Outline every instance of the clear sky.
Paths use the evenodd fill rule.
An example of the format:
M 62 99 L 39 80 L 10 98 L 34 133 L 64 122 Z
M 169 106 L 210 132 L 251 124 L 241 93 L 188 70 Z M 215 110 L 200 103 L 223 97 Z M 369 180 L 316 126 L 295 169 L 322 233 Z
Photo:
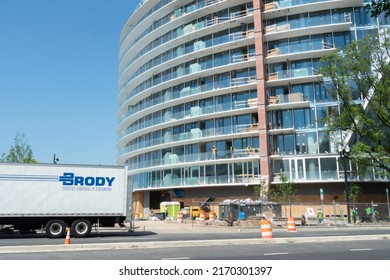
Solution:
M 9 152 L 17 133 L 24 134 L 34 153 L 34 158 L 43 163 L 52 162 L 54 153 L 59 159 L 59 163 L 98 164 L 116 164 L 117 95 L 119 39 L 121 31 L 125 23 L 138 4 L 137 0 L 0 0 L 0 154 Z

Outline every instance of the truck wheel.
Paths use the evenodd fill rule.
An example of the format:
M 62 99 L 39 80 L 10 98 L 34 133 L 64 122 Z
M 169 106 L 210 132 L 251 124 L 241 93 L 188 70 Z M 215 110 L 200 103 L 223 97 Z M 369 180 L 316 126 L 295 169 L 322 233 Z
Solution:
M 90 234 L 92 227 L 91 221 L 87 220 L 80 219 L 73 222 L 71 226 L 71 231 L 74 237 L 78 238 L 82 238 L 87 236 Z
M 64 236 L 66 231 L 66 226 L 64 221 L 60 220 L 51 220 L 45 225 L 46 232 L 49 238 L 60 238 Z

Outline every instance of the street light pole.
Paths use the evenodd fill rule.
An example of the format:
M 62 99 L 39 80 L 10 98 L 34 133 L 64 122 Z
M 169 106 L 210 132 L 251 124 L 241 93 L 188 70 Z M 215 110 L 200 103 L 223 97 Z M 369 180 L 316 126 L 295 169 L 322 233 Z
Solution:
M 346 201 L 347 209 L 347 216 L 348 224 L 351 224 L 350 210 L 349 203 L 349 187 L 347 175 L 347 165 L 348 157 L 347 157 L 345 158 L 344 159 L 344 168 L 345 186 Z
M 387 187 L 386 189 L 387 203 L 388 207 L 389 219 L 390 221 L 390 209 L 389 196 L 389 192 Z
M 53 156 L 53 164 L 55 164 L 59 161 L 58 157 L 57 159 L 55 153 Z
M 347 164 L 349 159 L 350 149 L 348 145 L 344 148 L 341 148 L 341 145 L 339 148 L 340 159 L 342 159 L 343 163 L 344 170 L 345 188 L 346 203 L 347 209 L 347 216 L 348 224 L 351 224 L 350 210 L 349 203 L 350 205 L 349 198 L 349 187 L 347 175 Z

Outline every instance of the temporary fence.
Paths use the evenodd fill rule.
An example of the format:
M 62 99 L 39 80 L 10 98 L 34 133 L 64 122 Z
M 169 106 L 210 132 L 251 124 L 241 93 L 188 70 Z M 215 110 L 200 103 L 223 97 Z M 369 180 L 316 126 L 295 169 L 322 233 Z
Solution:
M 261 201 L 253 201 L 249 199 L 241 200 L 238 199 L 234 200 L 227 200 L 221 203 L 209 203 L 212 214 L 210 222 L 225 221 L 232 222 L 250 219 L 255 220 L 265 217 L 271 220 L 273 224 L 283 224 L 287 226 L 288 218 L 294 218 L 296 224 L 301 224 L 302 219 L 306 225 L 339 225 L 348 223 L 348 217 L 347 206 L 345 202 L 339 202 L 335 201 L 331 202 L 315 203 L 302 203 L 296 202 L 286 205 L 280 203 Z M 373 223 L 390 222 L 390 204 L 381 202 L 369 201 L 370 202 L 349 203 L 349 217 L 351 223 Z M 199 222 L 204 223 L 206 219 L 206 213 L 200 216 Z M 182 222 L 181 215 L 175 218 Z M 184 212 L 182 217 L 186 219 Z M 323 213 L 318 217 L 319 212 Z M 167 218 L 163 216 L 161 219 Z M 208 218 L 210 213 L 207 213 Z
M 282 212 L 281 216 L 286 219 L 289 217 L 295 217 L 296 220 L 304 216 L 308 225 L 317 224 L 326 224 L 331 225 L 344 224 L 348 223 L 348 215 L 346 203 L 339 203 L 335 201 L 329 203 L 314 204 L 312 203 L 295 203 L 290 205 L 282 206 Z M 349 217 L 351 223 L 360 223 L 385 222 L 390 221 L 390 205 L 387 203 L 377 203 L 373 201 L 368 202 L 349 203 Z M 355 211 L 351 210 L 355 209 Z
M 339 225 L 348 223 L 348 217 L 347 206 L 345 202 L 341 203 L 336 201 L 324 203 L 292 203 L 289 205 L 283 205 L 279 203 L 255 201 L 237 200 L 227 201 L 219 204 L 218 220 L 244 220 L 252 216 L 266 216 L 274 222 L 285 223 L 287 224 L 288 218 L 294 218 L 296 224 L 300 224 L 303 216 L 306 225 Z M 377 223 L 390 221 L 390 207 L 389 203 L 378 203 L 374 201 L 369 202 L 349 203 L 349 217 L 351 223 Z M 270 212 L 272 216 L 268 216 Z M 354 209 L 357 211 L 352 211 Z
M 282 212 L 281 211 L 281 204 L 277 203 L 270 202 L 266 202 L 247 200 L 228 200 L 230 201 L 225 201 L 219 205 L 219 220 L 244 220 L 251 216 L 261 216 L 266 213 L 272 213 L 272 217 L 267 217 L 269 218 L 276 217 L 280 217 Z

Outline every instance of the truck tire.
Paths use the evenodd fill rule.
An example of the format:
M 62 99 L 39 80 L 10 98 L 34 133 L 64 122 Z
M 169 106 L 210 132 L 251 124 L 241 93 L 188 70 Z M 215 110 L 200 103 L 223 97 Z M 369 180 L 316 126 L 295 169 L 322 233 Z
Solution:
M 47 234 L 49 238 L 61 238 L 65 236 L 66 228 L 65 222 L 61 220 L 51 220 L 46 224 L 45 229 Z
M 82 238 L 87 236 L 90 234 L 92 227 L 92 225 L 90 221 L 88 220 L 80 219 L 75 221 L 74 221 L 71 226 L 71 231 L 74 237 L 78 238 Z

